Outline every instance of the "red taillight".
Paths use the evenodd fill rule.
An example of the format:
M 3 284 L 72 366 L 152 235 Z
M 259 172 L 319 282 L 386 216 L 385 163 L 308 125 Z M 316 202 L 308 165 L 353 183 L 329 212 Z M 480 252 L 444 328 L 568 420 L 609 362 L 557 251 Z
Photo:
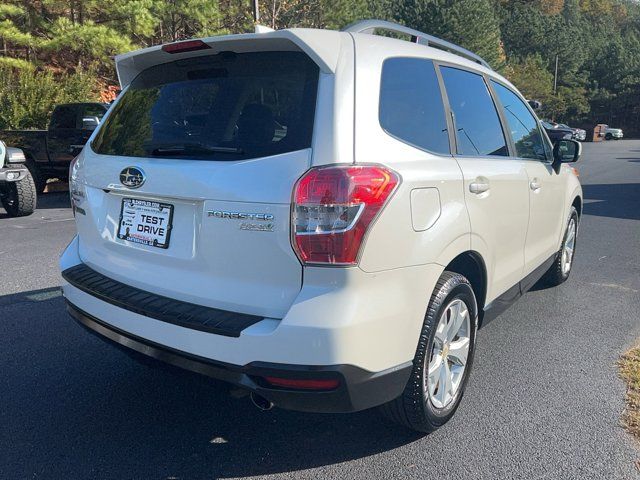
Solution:
M 170 54 L 188 52 L 205 49 L 211 48 L 209 45 L 200 40 L 191 40 L 187 41 L 179 42 L 163 45 L 162 50 Z
M 381 165 L 356 165 L 311 168 L 297 183 L 294 190 L 294 202 L 292 214 L 293 244 L 298 256 L 303 263 L 341 265 L 352 265 L 356 264 L 363 239 L 370 225 L 399 183 L 399 175 Z
M 273 386 L 295 389 L 308 390 L 333 390 L 339 386 L 339 380 L 335 379 L 291 379 L 267 376 L 263 378 Z

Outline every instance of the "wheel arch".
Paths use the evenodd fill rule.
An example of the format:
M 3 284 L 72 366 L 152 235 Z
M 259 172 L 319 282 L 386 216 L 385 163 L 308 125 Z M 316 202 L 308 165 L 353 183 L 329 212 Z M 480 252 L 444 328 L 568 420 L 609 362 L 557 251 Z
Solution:
M 581 196 L 577 195 L 576 195 L 572 202 L 572 206 L 576 208 L 578 215 L 578 217 L 581 217 L 582 213 L 582 206 L 583 204 Z
M 486 300 L 487 288 L 488 283 L 486 266 L 483 258 L 478 252 L 469 250 L 458 255 L 445 267 L 445 270 L 461 274 L 469 280 L 474 291 L 478 305 L 478 314 L 481 323 L 484 308 Z

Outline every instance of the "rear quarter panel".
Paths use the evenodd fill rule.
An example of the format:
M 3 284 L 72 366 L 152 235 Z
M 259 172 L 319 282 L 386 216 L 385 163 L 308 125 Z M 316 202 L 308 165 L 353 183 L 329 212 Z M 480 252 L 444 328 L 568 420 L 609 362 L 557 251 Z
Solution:
M 396 171 L 402 178 L 401 184 L 369 232 L 361 257 L 360 268 L 368 272 L 379 271 L 425 264 L 437 264 L 445 266 L 460 253 L 470 249 L 470 223 L 464 200 L 462 172 L 452 155 L 437 155 L 409 145 L 391 136 L 384 131 L 379 122 L 379 99 L 382 65 L 385 59 L 391 57 L 412 57 L 433 59 L 432 50 L 409 42 L 357 33 L 354 37 L 356 48 L 356 65 L 355 154 L 357 163 L 377 163 L 385 165 Z M 439 202 L 425 200 L 434 196 L 415 194 L 422 189 L 435 189 Z M 423 198 L 426 204 L 417 205 Z M 424 218 L 413 218 L 418 215 Z

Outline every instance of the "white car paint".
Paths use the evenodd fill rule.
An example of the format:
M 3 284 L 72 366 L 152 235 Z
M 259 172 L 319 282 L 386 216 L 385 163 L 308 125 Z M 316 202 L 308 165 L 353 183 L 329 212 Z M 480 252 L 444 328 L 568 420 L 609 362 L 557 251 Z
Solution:
M 320 66 L 320 74 L 313 141 L 311 149 L 270 157 L 234 162 L 133 158 L 95 154 L 91 146 L 96 130 L 72 168 L 72 190 L 80 192 L 75 200 L 87 213 L 76 217 L 78 235 L 60 258 L 62 271 L 82 262 L 104 275 L 124 283 L 171 298 L 225 310 L 262 316 L 264 320 L 243 331 L 239 338 L 224 337 L 165 323 L 110 305 L 64 282 L 64 296 L 80 309 L 121 330 L 171 348 L 229 364 L 244 365 L 256 361 L 304 365 L 350 364 L 375 373 L 413 360 L 429 298 L 440 275 L 457 255 L 471 251 L 480 255 L 487 270 L 487 290 L 481 303 L 487 306 L 558 250 L 571 204 L 582 193 L 577 178 L 566 165 L 555 172 L 548 163 L 522 159 L 436 155 L 411 146 L 388 135 L 379 124 L 378 114 L 381 66 L 385 58 L 403 56 L 431 59 L 456 65 L 501 81 L 517 92 L 507 80 L 488 68 L 441 50 L 386 37 L 308 29 L 293 29 L 267 33 L 204 38 L 211 49 L 176 56 L 202 56 L 224 50 L 245 51 L 302 50 Z M 349 268 L 301 266 L 291 245 L 291 195 L 295 182 L 308 168 L 323 165 L 378 163 L 398 173 L 401 183 L 367 233 L 358 264 Z M 116 238 L 120 201 L 125 196 L 171 202 L 175 205 L 175 221 L 170 250 L 132 244 Z M 241 231 L 231 222 L 218 222 L 206 214 L 212 210 L 257 211 L 274 215 L 274 232 Z M 120 56 L 116 59 L 120 81 L 125 88 L 140 71 L 167 60 L 158 46 Z M 146 183 L 134 192 L 119 184 L 118 172 L 132 164 L 145 170 Z M 469 191 L 470 182 L 488 178 L 492 190 L 480 196 Z M 534 192 L 529 185 L 537 178 L 542 188 Z
M 605 132 L 605 136 L 611 135 L 610 136 L 616 139 L 620 139 L 623 138 L 623 133 L 622 129 L 618 128 L 612 128 L 608 127 Z

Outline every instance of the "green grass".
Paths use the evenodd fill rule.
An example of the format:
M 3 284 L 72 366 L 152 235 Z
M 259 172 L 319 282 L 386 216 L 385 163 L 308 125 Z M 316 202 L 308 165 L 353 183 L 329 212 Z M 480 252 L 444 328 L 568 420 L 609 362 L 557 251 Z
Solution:
M 627 386 L 626 401 L 626 407 L 623 416 L 623 422 L 628 431 L 640 441 L 640 344 L 622 355 L 618 363 L 620 370 L 620 374 Z

